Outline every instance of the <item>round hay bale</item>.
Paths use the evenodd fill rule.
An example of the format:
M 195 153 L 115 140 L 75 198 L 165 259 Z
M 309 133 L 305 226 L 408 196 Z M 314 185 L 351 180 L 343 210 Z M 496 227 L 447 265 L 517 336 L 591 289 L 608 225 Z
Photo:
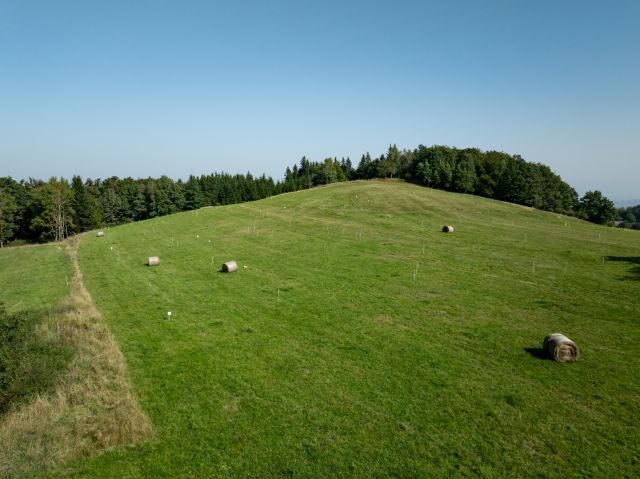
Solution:
M 558 362 L 576 361 L 579 357 L 580 353 L 578 346 L 570 339 L 560 333 L 553 333 L 545 336 L 543 343 L 543 350 L 553 359 Z
M 98 237 L 104 237 L 104 231 L 98 231 L 96 235 Z
M 453 233 L 454 231 L 454 227 L 449 225 L 445 225 L 442 229 L 442 232 L 447 233 Z
M 236 262 L 237 261 L 232 261 L 234 260 L 223 263 L 222 267 L 222 271 L 227 273 L 234 272 L 238 270 L 238 266 Z
M 148 258 L 148 266 L 157 266 L 160 264 L 160 260 L 158 256 L 153 256 Z

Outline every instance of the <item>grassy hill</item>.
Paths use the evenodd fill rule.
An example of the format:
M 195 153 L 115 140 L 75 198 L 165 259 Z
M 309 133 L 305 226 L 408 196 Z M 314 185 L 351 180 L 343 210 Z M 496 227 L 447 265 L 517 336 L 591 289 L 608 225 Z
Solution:
M 85 236 L 78 257 L 87 287 L 125 355 L 136 397 L 153 424 L 153 437 L 140 445 L 73 462 L 51 473 L 51 477 L 117 477 L 448 476 L 454 474 L 493 476 L 579 475 L 634 476 L 640 472 L 640 346 L 638 335 L 640 268 L 640 236 L 635 232 L 599 227 L 571 218 L 471 196 L 447 193 L 393 181 L 347 183 L 280 196 L 249 204 L 204 209 L 110 229 L 103 238 Z M 541 358 L 541 340 L 550 332 L 562 332 L 578 343 L 583 353 L 578 363 L 560 364 Z M 220 264 L 234 258 L 241 267 L 236 274 L 219 273 Z M 160 255 L 160 267 L 145 267 L 147 256 Z M 453 235 L 439 232 L 444 223 L 456 227 Z

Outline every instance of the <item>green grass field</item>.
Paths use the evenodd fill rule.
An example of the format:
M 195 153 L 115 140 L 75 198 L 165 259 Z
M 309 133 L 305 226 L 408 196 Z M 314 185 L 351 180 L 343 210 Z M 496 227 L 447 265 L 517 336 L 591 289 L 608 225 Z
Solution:
M 71 267 L 69 261 L 60 245 L 50 244 L 46 245 L 0 248 L 0 298 L 8 312 L 25 311 L 45 311 L 59 303 L 68 291 L 68 282 L 71 277 Z
M 640 345 L 639 340 L 640 234 L 596 226 L 571 218 L 476 197 L 442 192 L 394 181 L 347 183 L 280 196 L 253 203 L 200 210 L 108 229 L 104 238 L 85 235 L 78 254 L 86 285 L 123 351 L 137 398 L 153 424 L 153 437 L 142 444 L 73 462 L 50 473 L 50 477 L 420 477 L 470 475 L 491 477 L 574 476 L 624 477 L 640 475 Z M 550 332 L 562 332 L 578 343 L 583 354 L 577 363 L 561 364 L 541 358 L 542 339 Z M 236 274 L 218 273 L 221 263 L 234 258 L 241 267 Z M 147 256 L 160 255 L 160 267 L 145 267 Z M 439 232 L 444 223 L 456 227 L 453 235 Z

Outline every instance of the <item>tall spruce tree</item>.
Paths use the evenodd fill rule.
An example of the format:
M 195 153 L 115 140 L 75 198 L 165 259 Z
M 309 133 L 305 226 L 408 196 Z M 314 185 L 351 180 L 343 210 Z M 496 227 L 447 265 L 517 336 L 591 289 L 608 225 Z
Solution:
M 73 197 L 72 207 L 74 212 L 74 224 L 76 233 L 89 230 L 96 228 L 100 225 L 100 213 L 97 200 L 88 189 L 79 176 L 75 175 L 72 179 L 71 186 Z
M 203 195 L 199 180 L 193 175 L 190 175 L 185 185 L 185 208 L 188 210 L 192 210 L 200 208 L 205 205 L 205 196 Z

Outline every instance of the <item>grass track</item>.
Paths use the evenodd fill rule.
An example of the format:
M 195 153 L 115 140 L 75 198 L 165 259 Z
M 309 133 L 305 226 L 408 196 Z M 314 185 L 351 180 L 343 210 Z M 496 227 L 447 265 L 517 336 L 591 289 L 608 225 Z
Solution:
M 114 228 L 104 238 L 86 237 L 78 255 L 87 286 L 125 354 L 137 397 L 154 424 L 155 437 L 144 444 L 73 463 L 51 476 L 127 477 L 444 476 L 455 474 L 490 476 L 557 476 L 568 470 L 581 475 L 632 476 L 639 474 L 640 347 L 638 342 L 640 237 L 637 233 L 594 226 L 575 219 L 475 197 L 431 190 L 403 183 L 378 181 L 343 184 L 285 195 L 250 204 L 205 209 Z M 538 358 L 543 336 L 556 330 L 566 334 L 582 346 L 582 360 L 565 366 Z M 228 275 L 216 272 L 222 261 L 237 259 L 241 271 Z M 149 268 L 143 265 L 149 255 L 160 255 L 161 267 Z M 438 232 L 443 224 L 454 224 L 456 233 L 448 235 Z

